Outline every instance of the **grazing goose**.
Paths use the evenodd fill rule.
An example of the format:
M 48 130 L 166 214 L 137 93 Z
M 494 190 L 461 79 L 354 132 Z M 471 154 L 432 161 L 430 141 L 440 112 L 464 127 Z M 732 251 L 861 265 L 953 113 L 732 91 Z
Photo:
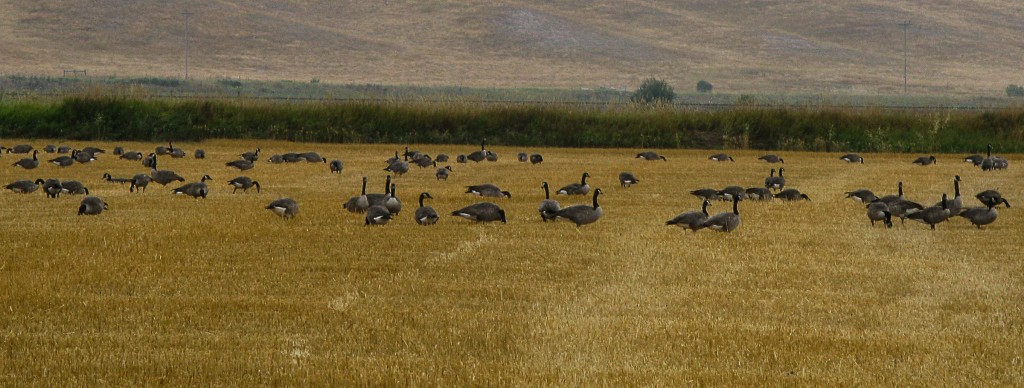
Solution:
M 498 160 L 498 154 L 489 150 L 486 153 L 485 159 L 490 162 L 497 162 Z
M 404 151 L 403 155 L 408 157 L 411 159 L 415 159 L 423 155 L 424 154 L 419 151 L 415 150 L 409 150 L 408 146 L 406 146 L 405 148 L 404 146 Z
M 779 168 L 778 173 L 778 177 L 773 174 L 769 177 L 765 178 L 765 188 L 777 190 L 780 190 L 785 187 L 786 181 L 783 175 L 784 173 L 784 168 Z M 773 168 L 772 172 L 776 171 Z
M 708 157 L 709 160 L 721 162 L 728 161 L 734 161 L 734 159 L 730 156 L 724 153 L 720 153 L 718 154 L 712 155 Z
M 154 153 L 159 156 L 167 155 L 170 153 L 170 149 L 168 147 L 160 146 L 156 146 L 154 151 L 156 151 Z M 172 144 L 170 148 L 173 148 Z
M 975 154 L 964 157 L 963 160 L 965 162 L 972 163 L 973 165 L 977 167 L 981 165 L 985 158 L 985 157 L 979 154 Z
M 365 194 L 369 205 L 382 205 L 386 199 L 390 196 L 391 184 L 391 177 L 389 174 L 386 178 L 385 187 L 385 192 L 382 194 L 379 193 Z
M 360 196 L 351 197 L 344 205 L 345 209 L 351 212 L 358 213 L 365 212 L 370 205 L 366 192 L 367 177 L 364 176 L 362 179 L 362 188 Z
M 75 159 L 72 157 L 67 155 L 63 155 L 56 158 L 48 160 L 48 162 L 60 167 L 67 167 L 72 165 L 75 163 Z
M 746 192 L 747 198 L 751 200 L 768 201 L 772 200 L 774 197 L 770 189 L 762 187 L 753 187 L 751 188 L 747 188 L 745 192 Z
M 435 161 L 441 163 L 447 163 L 449 160 L 449 155 L 445 154 L 440 154 L 435 157 Z
M 705 220 L 703 224 L 701 224 L 701 228 L 706 228 L 722 232 L 730 232 L 738 228 L 741 222 L 740 214 L 738 211 L 738 204 L 742 199 L 739 197 L 733 197 L 733 211 L 719 213 Z
M 115 146 L 113 149 L 112 154 L 118 156 L 124 154 L 125 151 L 123 147 L 119 146 Z
M 120 159 L 132 161 L 138 161 L 143 159 L 143 154 L 140 152 L 136 151 L 132 151 L 130 152 L 126 152 L 120 155 Z
M 417 157 L 412 159 L 412 162 L 421 168 L 436 167 L 436 162 L 433 161 L 429 155 L 425 154 L 421 154 Z
M 783 200 L 790 201 L 795 201 L 803 199 L 803 200 L 810 201 L 812 200 L 805 194 L 801 193 L 796 189 L 787 189 L 775 194 L 775 197 Z
M 294 199 L 288 198 L 284 198 L 273 201 L 264 208 L 271 210 L 279 216 L 285 219 L 290 219 L 296 216 L 299 212 L 299 208 L 298 204 Z
M 638 184 L 639 180 L 635 177 L 633 173 L 629 172 L 621 172 L 618 177 L 622 187 L 629 187 L 634 184 Z
M 700 198 L 710 200 L 721 200 L 722 198 L 718 193 L 720 192 L 714 189 L 708 188 L 704 188 L 700 189 L 694 190 L 689 193 Z
M 892 227 L 891 217 L 892 215 L 887 204 L 877 199 L 875 199 L 866 206 L 866 214 L 873 227 L 876 221 L 883 221 L 887 229 Z
M 235 178 L 234 178 L 227 183 L 233 187 L 232 194 L 234 194 L 238 188 L 243 189 L 243 192 L 247 192 L 248 189 L 255 186 L 258 194 L 261 189 L 260 183 L 246 176 L 240 176 Z
M 205 150 L 201 149 L 196 149 L 194 152 L 194 158 L 197 159 L 205 159 L 206 155 Z
M 327 160 L 316 152 L 309 151 L 311 152 L 300 153 L 300 157 L 304 159 L 310 163 L 327 163 Z
M 268 157 L 268 162 L 274 164 L 279 164 L 284 163 L 284 159 L 282 155 L 272 155 L 269 159 Z
M 530 155 L 530 163 L 534 165 L 538 164 L 543 162 L 543 158 L 541 154 L 535 153 Z
M 299 154 L 297 153 L 286 153 L 282 155 L 281 156 L 286 163 L 295 163 L 306 160 L 306 159 Z
M 392 213 L 385 207 L 381 205 L 375 205 L 369 207 L 366 212 L 364 225 L 368 226 L 373 225 L 386 225 L 392 218 Z
M 737 198 L 743 200 L 747 199 L 746 196 L 746 190 L 739 186 L 729 186 L 717 192 L 717 195 L 723 198 L 728 201 Z
M 175 148 L 171 145 L 169 148 L 169 150 L 168 154 L 173 158 L 182 158 L 186 155 L 185 151 L 179 148 Z
M 506 223 L 506 212 L 496 204 L 489 202 L 479 202 L 452 212 L 451 215 L 464 218 L 470 220 L 480 222 L 486 222 L 501 221 L 502 223 Z
M 986 190 L 976 194 L 975 197 L 984 204 L 986 204 L 991 201 L 995 201 L 996 205 L 1000 203 L 1006 204 L 1007 209 L 1011 207 L 1007 200 L 996 190 Z
M 32 150 L 32 158 L 24 158 L 12 164 L 12 166 L 19 167 L 26 169 L 33 169 L 39 166 L 39 161 L 37 157 L 38 150 Z
M 468 160 L 466 156 L 467 155 L 461 154 L 456 157 L 456 162 L 459 163 L 467 163 Z
M 183 182 L 185 179 L 172 171 L 168 170 L 157 170 L 157 160 L 154 158 L 152 162 L 153 166 L 150 175 L 152 181 L 160 184 L 165 186 L 171 182 L 176 181 Z
M 56 145 L 51 144 L 47 144 L 43 149 L 45 153 L 55 153 L 57 148 Z M 4 147 L 0 147 L 0 150 L 4 149 L 2 148 Z
M 449 173 L 453 171 L 451 167 L 450 166 L 446 166 L 442 168 L 438 168 L 436 171 L 435 176 L 438 180 L 445 180 L 449 177 Z
M 420 225 L 433 225 L 439 220 L 439 216 L 435 209 L 429 206 L 424 206 L 424 199 L 433 197 L 427 192 L 422 192 L 419 198 L 419 208 L 415 211 L 414 216 L 415 221 Z
M 979 230 L 982 226 L 987 225 L 992 223 L 997 219 L 998 213 L 994 207 L 999 203 L 991 199 L 984 207 L 972 207 L 964 210 L 957 215 L 966 219 L 976 226 Z
M 467 189 L 465 193 L 469 193 L 485 197 L 503 197 L 512 198 L 510 192 L 501 190 L 498 186 L 491 184 L 483 184 L 479 185 L 466 186 Z
M 341 160 L 340 160 L 334 159 L 336 160 L 332 160 L 329 164 L 329 168 L 331 173 L 336 173 L 340 174 L 342 172 L 343 168 L 343 164 Z
M 783 163 L 784 165 L 784 160 L 780 157 L 774 154 L 768 154 L 760 157 L 757 159 L 770 163 Z
M 396 194 L 396 184 L 392 183 L 391 188 L 390 195 L 384 200 L 383 205 L 390 212 L 394 215 L 398 215 L 402 208 L 402 204 L 400 200 Z
M 1004 158 L 997 156 L 993 157 L 991 154 L 992 145 L 990 143 L 987 147 L 987 157 L 981 162 L 980 166 L 983 171 L 987 171 L 999 169 L 1006 169 L 1008 166 L 1008 161 Z
M 870 190 L 866 189 L 860 189 L 855 191 L 845 192 L 846 198 L 851 198 L 859 202 L 865 203 L 869 203 L 879 198 Z
M 109 173 L 104 173 L 102 179 L 108 182 L 124 184 L 133 182 L 131 178 L 119 178 L 111 177 L 113 176 Z
M 702 202 L 702 208 L 701 212 L 689 211 L 682 213 L 670 220 L 666 222 L 666 225 L 674 225 L 683 228 L 688 228 L 695 232 L 703 227 L 704 222 L 708 219 L 709 215 L 707 208 L 711 204 L 709 200 L 705 199 Z
M 655 161 L 659 160 L 666 161 L 668 160 L 666 158 L 653 151 L 647 151 L 636 154 L 636 158 L 649 161 Z
M 929 207 L 917 212 L 912 213 L 907 215 L 907 218 L 930 225 L 931 230 L 935 230 L 935 225 L 947 220 L 950 216 L 950 212 L 947 206 L 947 195 L 943 192 L 941 206 L 935 206 Z
M 74 150 L 71 155 L 76 161 L 82 164 L 89 163 L 93 161 L 97 160 L 94 154 L 83 151 L 78 150 Z
M 854 153 L 850 153 L 842 156 L 839 159 L 849 163 L 859 163 L 863 164 L 864 162 L 864 158 Z
M 598 196 L 603 193 L 600 188 L 596 188 L 593 194 L 593 206 L 583 204 L 566 207 L 558 211 L 556 215 L 556 219 L 566 219 L 575 223 L 577 227 L 595 222 L 599 220 L 603 214 L 603 211 L 599 205 L 598 200 Z
M 156 163 L 156 154 L 154 153 L 150 153 L 146 158 L 142 160 L 142 165 L 145 167 L 155 168 L 154 167 Z
M 255 162 L 250 161 L 242 159 L 237 160 L 225 163 L 226 166 L 231 167 L 237 168 L 241 171 L 245 171 L 254 168 Z
M 520 162 L 527 162 L 529 157 L 527 153 L 523 152 L 519 152 L 517 156 L 517 160 Z
M 925 166 L 937 163 L 935 156 L 923 156 L 914 160 L 913 163 L 918 165 Z
M 144 192 L 149 183 L 153 180 L 149 175 L 145 174 L 136 174 L 132 179 L 130 187 L 130 192 L 134 192 L 137 188 L 141 189 L 140 192 Z
M 108 209 L 107 203 L 98 197 L 92 196 L 88 196 L 83 198 L 80 204 L 78 211 L 78 215 L 100 215 L 103 211 Z
M 7 149 L 8 153 L 22 154 L 26 154 L 33 151 L 33 146 L 26 144 L 20 144 Z
M 255 162 L 259 159 L 259 155 L 262 149 L 258 148 L 254 151 L 250 151 L 244 152 L 240 154 L 241 159 L 244 160 L 251 162 Z
M 399 176 L 403 175 L 409 171 L 409 162 L 406 160 L 396 160 L 391 162 L 387 167 L 382 170 L 386 171 L 391 172 Z M 407 156 L 403 158 L 407 158 Z
M 213 179 L 208 175 L 204 175 L 200 182 L 192 182 L 171 190 L 175 194 L 182 194 L 190 196 L 197 199 L 201 197 L 205 199 L 209 193 L 209 189 L 206 181 Z
M 951 215 L 958 215 L 963 208 L 963 200 L 960 192 L 959 183 L 961 179 L 959 175 L 956 175 L 954 179 L 954 190 L 955 194 L 953 199 L 947 202 L 947 207 Z M 933 206 L 938 206 L 941 204 L 937 203 Z
M 538 210 L 544 222 L 553 221 L 556 217 L 559 210 L 561 210 L 561 205 L 557 201 L 550 199 L 549 187 L 548 182 L 544 181 L 541 187 L 544 189 L 545 199 L 540 204 Z
M 98 153 L 105 153 L 105 150 L 95 147 L 83 147 L 81 151 L 93 156 Z
M 466 158 L 471 161 L 476 162 L 481 162 L 487 158 L 487 151 L 485 147 L 486 139 L 481 142 L 481 150 L 470 153 Z
M 573 183 L 565 186 L 559 189 L 555 194 L 570 195 L 584 195 L 588 194 L 590 190 L 590 186 L 586 183 L 586 179 L 589 177 L 589 173 L 585 172 L 582 174 L 581 183 Z
M 903 182 L 898 182 L 898 195 L 889 195 L 879 198 L 879 200 L 887 204 L 892 215 L 901 218 L 901 225 L 909 214 L 925 209 L 922 205 L 904 198 Z
M 15 193 L 28 194 L 36 191 L 45 182 L 41 179 L 37 179 L 35 182 L 28 180 L 22 180 L 16 181 L 5 186 L 5 189 L 9 190 Z
M 58 146 L 57 151 L 58 154 L 66 154 L 70 152 L 71 151 L 71 147 L 67 146 Z
M 42 182 L 42 187 L 47 197 L 52 198 L 58 198 L 60 194 L 64 192 L 63 186 L 59 180 L 50 178 Z

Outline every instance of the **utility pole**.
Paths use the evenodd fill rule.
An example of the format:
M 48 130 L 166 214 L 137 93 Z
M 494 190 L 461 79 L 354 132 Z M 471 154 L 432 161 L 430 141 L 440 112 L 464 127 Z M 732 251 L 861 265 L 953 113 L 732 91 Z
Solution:
M 907 58 L 908 54 L 907 45 L 907 29 L 912 23 L 908 21 L 899 24 L 903 30 L 903 37 L 904 59 L 904 94 L 907 95 Z
M 184 61 L 185 67 L 184 78 L 187 82 L 188 78 L 188 67 L 189 45 L 189 17 L 194 13 L 187 11 L 181 13 L 184 15 L 185 21 L 185 29 L 184 52 Z

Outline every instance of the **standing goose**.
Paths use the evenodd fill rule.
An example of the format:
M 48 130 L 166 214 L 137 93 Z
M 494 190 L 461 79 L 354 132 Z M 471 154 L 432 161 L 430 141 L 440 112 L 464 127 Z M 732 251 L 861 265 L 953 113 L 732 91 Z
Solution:
M 950 212 L 947 206 L 947 195 L 943 192 L 941 206 L 934 206 L 926 208 L 920 211 L 908 214 L 907 218 L 930 225 L 930 229 L 934 231 L 935 229 L 935 225 L 947 220 L 950 216 Z
M 331 174 L 336 173 L 340 174 L 342 172 L 343 168 L 343 164 L 341 160 L 334 159 L 336 160 L 332 160 L 329 164 L 330 172 L 333 173 Z
M 469 193 L 485 197 L 503 197 L 512 198 L 510 192 L 501 190 L 498 186 L 491 184 L 483 184 L 479 185 L 466 186 L 467 189 L 465 193 Z
M 58 198 L 61 193 L 64 193 L 64 189 L 60 181 L 56 179 L 51 178 L 42 182 L 42 187 L 47 197 L 52 198 Z
M 429 206 L 424 206 L 424 198 L 432 198 L 428 192 L 422 192 L 419 198 L 419 206 L 414 214 L 414 218 L 419 225 L 433 225 L 439 220 L 439 216 L 435 209 Z
M 254 151 L 250 151 L 244 152 L 240 154 L 241 159 L 246 161 L 253 162 L 257 161 L 259 159 L 259 155 L 262 149 L 258 148 Z
M 534 165 L 538 164 L 543 162 L 544 160 L 541 154 L 537 153 L 535 153 L 530 155 L 530 163 Z
M 975 197 L 984 204 L 986 204 L 991 201 L 995 201 L 996 204 L 1002 203 L 1006 205 L 1007 209 L 1011 207 L 1007 200 L 996 190 L 986 190 L 976 194 Z
M 969 221 L 979 229 L 981 229 L 981 226 L 987 225 L 992 223 L 996 220 L 998 213 L 994 207 L 999 203 L 994 200 L 989 200 L 985 206 L 981 207 L 974 207 L 963 210 L 959 215 Z
M 237 168 L 241 171 L 245 171 L 254 168 L 255 162 L 247 160 L 242 159 L 229 162 L 225 163 L 226 166 L 231 167 Z
M 801 193 L 796 189 L 787 189 L 775 194 L 775 197 L 783 200 L 790 201 L 795 201 L 803 199 L 803 200 L 810 201 L 812 200 L 805 194 Z
M 197 159 L 205 159 L 206 155 L 205 150 L 201 149 L 196 149 L 194 152 L 194 158 Z
M 171 190 L 175 194 L 182 194 L 190 196 L 197 199 L 201 197 L 201 198 L 205 199 L 209 193 L 209 189 L 206 181 L 213 179 L 208 175 L 204 175 L 200 182 L 193 182 Z
M 264 208 L 269 209 L 279 216 L 286 219 L 291 219 L 299 213 L 299 206 L 297 202 L 290 198 L 284 198 L 273 201 Z
M 130 192 L 134 192 L 137 188 L 141 189 L 140 192 L 144 192 L 149 183 L 152 181 L 152 177 L 146 174 L 137 174 L 132 178 L 130 188 Z
M 849 163 L 859 163 L 863 164 L 864 162 L 864 158 L 854 153 L 850 153 L 842 156 L 839 159 Z
M 747 188 L 745 192 L 748 199 L 752 200 L 767 201 L 774 199 L 774 196 L 770 189 L 762 187 L 754 187 L 750 188 Z
M 846 198 L 850 198 L 863 203 L 869 203 L 873 201 L 878 198 L 871 190 L 865 189 L 854 190 L 856 191 L 845 192 Z
M 389 174 L 386 178 L 385 187 L 385 191 L 383 194 L 379 193 L 365 194 L 369 205 L 382 205 L 384 201 L 390 196 L 391 184 L 391 177 Z
M 948 209 L 951 215 L 958 215 L 963 209 L 963 200 L 960 192 L 959 183 L 961 179 L 959 175 L 956 175 L 954 179 L 954 198 L 948 201 L 947 204 Z M 935 206 L 939 206 L 940 204 L 936 202 Z
M 76 161 L 82 164 L 89 163 L 93 161 L 97 160 L 94 154 L 87 152 L 78 150 L 74 150 L 71 155 Z
M 892 215 L 887 204 L 877 199 L 875 199 L 866 206 L 866 214 L 873 227 L 876 221 L 883 221 L 887 229 L 892 227 L 891 217 Z
M 703 227 L 704 222 L 708 219 L 709 215 L 707 208 L 711 204 L 709 200 L 705 199 L 702 202 L 702 207 L 701 212 L 689 211 L 682 213 L 670 220 L 666 222 L 666 225 L 674 225 L 683 228 L 688 228 L 695 232 Z
M 593 207 L 585 204 L 570 206 L 562 209 L 557 212 L 556 218 L 566 219 L 575 223 L 577 227 L 595 222 L 599 220 L 603 214 L 603 211 L 599 205 L 598 200 L 598 196 L 603 193 L 600 188 L 596 188 L 593 194 Z
M 721 162 L 728 161 L 734 162 L 734 159 L 730 156 L 724 153 L 720 153 L 718 154 L 712 155 L 708 157 L 709 160 Z
M 632 172 L 621 172 L 618 178 L 622 187 L 629 187 L 634 184 L 638 184 L 639 181 Z
M 26 169 L 33 169 L 39 166 L 39 161 L 37 157 L 38 150 L 32 150 L 32 158 L 25 158 L 18 161 L 12 164 L 12 166 L 20 167 Z
M 913 163 L 921 166 L 925 166 L 937 163 L 936 157 L 934 156 L 923 156 L 914 160 Z
M 556 220 L 557 214 L 561 209 L 560 203 L 550 198 L 549 187 L 548 182 L 544 181 L 541 187 L 544 189 L 545 199 L 540 204 L 538 210 L 544 222 Z
M 123 184 L 132 182 L 132 178 L 126 178 L 114 177 L 109 173 L 104 173 L 102 177 L 102 179 L 108 182 L 119 183 L 123 185 Z
M 520 162 L 527 162 L 528 160 L 528 154 L 524 152 L 520 152 L 517 156 L 517 160 Z
M 103 211 L 108 209 L 108 204 L 99 197 L 91 196 L 86 196 L 81 202 L 78 211 L 78 215 L 100 215 Z
M 762 160 L 768 163 L 783 163 L 784 165 L 784 160 L 780 157 L 774 154 L 769 154 L 761 156 L 757 159 Z
M 1006 169 L 1008 166 L 1008 161 L 1004 158 L 997 156 L 993 157 L 991 154 L 992 145 L 990 143 L 987 147 L 987 157 L 981 162 L 980 166 L 983 171 L 988 171 L 998 169 Z
M 391 162 L 387 167 L 382 170 L 386 171 L 391 172 L 400 176 L 408 172 L 409 168 L 408 155 L 403 157 L 407 160 L 396 160 Z
M 28 194 L 36 191 L 45 182 L 41 179 L 37 179 L 35 182 L 28 180 L 22 180 L 16 181 L 5 186 L 4 188 L 11 191 L 15 193 L 24 194 Z
M 72 180 L 67 180 L 60 183 L 62 193 L 77 195 L 83 194 L 88 196 L 89 192 L 87 187 L 83 185 L 80 181 Z
M 985 157 L 979 154 L 974 154 L 964 157 L 963 160 L 964 162 L 973 163 L 971 164 L 977 167 L 981 165 L 985 158 Z
M 462 154 L 458 155 L 457 154 L 456 161 L 458 163 L 467 163 L 467 159 L 466 155 Z
M 785 186 L 786 182 L 784 175 L 784 168 L 779 168 L 778 173 L 778 177 L 773 175 L 769 177 L 765 178 L 765 188 L 777 190 L 781 190 Z
M 154 168 L 156 164 L 156 154 L 154 153 L 150 153 L 147 157 L 142 160 L 142 164 L 145 168 L 146 167 Z
M 908 215 L 924 209 L 922 205 L 913 201 L 906 199 L 904 195 L 903 182 L 899 182 L 898 187 L 898 195 L 888 195 L 879 199 L 887 205 L 891 214 L 900 218 L 902 224 L 908 216 Z
M 384 200 L 383 205 L 390 212 L 394 215 L 398 215 L 402 208 L 402 203 L 396 195 L 396 184 L 392 183 L 390 195 Z
M 588 172 L 584 172 L 582 175 L 581 182 L 579 183 L 573 183 L 565 186 L 558 190 L 555 194 L 570 195 L 584 195 L 588 194 L 590 190 L 590 186 L 586 183 L 586 179 L 590 176 Z
M 141 152 L 135 151 L 129 151 L 131 152 L 126 152 L 120 155 L 120 159 L 132 161 L 138 161 L 143 159 L 143 155 Z
M 227 183 L 233 187 L 232 194 L 234 194 L 238 188 L 243 189 L 243 192 L 247 192 L 248 189 L 255 186 L 258 194 L 261 189 L 260 183 L 246 176 L 240 176 L 235 178 L 234 178 Z
M 653 151 L 646 151 L 636 154 L 636 158 L 649 161 L 655 161 L 659 160 L 663 161 L 667 161 L 666 158 Z
M 438 168 L 436 171 L 435 176 L 438 180 L 447 180 L 449 176 L 449 173 L 453 171 L 451 167 L 450 166 L 446 166 L 442 168 Z
M 364 225 L 368 226 L 373 225 L 386 225 L 392 218 L 392 213 L 385 207 L 381 205 L 373 205 L 368 208 L 364 220 Z
M 67 167 L 73 165 L 75 161 L 73 157 L 66 155 L 62 155 L 48 161 L 48 162 L 60 167 Z
M 441 163 L 447 163 L 449 160 L 449 155 L 445 154 L 439 154 L 435 157 L 435 161 Z
M 362 179 L 362 187 L 361 194 L 358 196 L 352 197 L 344 204 L 344 208 L 348 211 L 358 213 L 365 212 L 370 205 L 367 196 L 366 191 L 367 177 L 364 176 Z
M 471 161 L 476 162 L 481 162 L 487 158 L 487 151 L 485 147 L 486 139 L 481 142 L 481 150 L 470 153 L 466 158 Z
M 738 211 L 738 203 L 742 200 L 738 197 L 733 197 L 733 211 L 720 213 L 707 219 L 701 226 L 701 228 L 706 228 L 722 232 L 730 232 L 738 228 L 741 222 L 740 214 Z
M 743 200 L 747 199 L 746 191 L 743 187 L 737 186 L 728 186 L 717 193 L 717 195 L 723 198 L 728 201 L 737 198 Z
M 152 181 L 160 184 L 165 186 L 171 182 L 175 181 L 184 182 L 184 178 L 170 170 L 157 170 L 157 160 L 154 158 L 152 161 L 152 169 L 150 175 Z
M 452 212 L 451 215 L 478 222 L 488 222 L 499 221 L 506 224 L 506 212 L 496 204 L 489 202 L 479 202 Z

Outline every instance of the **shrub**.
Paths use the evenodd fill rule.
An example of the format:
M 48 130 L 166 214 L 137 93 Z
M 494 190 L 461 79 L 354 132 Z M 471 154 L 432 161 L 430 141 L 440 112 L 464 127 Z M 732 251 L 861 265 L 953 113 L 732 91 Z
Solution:
M 696 86 L 696 90 L 701 93 L 708 93 L 712 91 L 713 87 L 713 85 L 709 82 L 705 80 L 701 80 L 699 81 L 698 81 Z
M 631 97 L 631 101 L 638 103 L 669 103 L 674 100 L 675 94 L 672 87 L 662 80 L 661 80 L 652 77 L 644 80 L 640 86 Z
M 1007 95 L 1011 97 L 1024 97 L 1024 86 L 1019 86 L 1014 84 L 1010 84 L 1006 89 Z

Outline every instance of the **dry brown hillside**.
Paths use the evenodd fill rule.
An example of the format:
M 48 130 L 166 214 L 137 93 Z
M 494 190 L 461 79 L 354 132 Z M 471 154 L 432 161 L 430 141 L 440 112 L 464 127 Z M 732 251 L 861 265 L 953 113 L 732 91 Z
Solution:
M 247 79 L 320 79 L 327 82 L 505 87 L 600 87 L 635 88 L 643 78 L 653 75 L 667 80 L 679 90 L 691 90 L 698 79 L 707 79 L 724 92 L 894 94 L 902 92 L 903 53 L 901 20 L 915 23 L 908 30 L 911 94 L 1001 94 L 1008 83 L 1024 84 L 1024 2 L 1015 0 L 964 1 L 944 0 L 914 1 L 664 1 L 468 1 L 456 2 L 380 1 L 130 1 L 104 0 L 72 2 L 51 0 L 23 1 L 0 0 L 0 74 L 60 75 L 63 68 L 87 69 L 90 75 L 145 76 L 181 76 L 183 72 L 184 10 L 192 11 L 190 73 L 193 78 L 229 77 Z

